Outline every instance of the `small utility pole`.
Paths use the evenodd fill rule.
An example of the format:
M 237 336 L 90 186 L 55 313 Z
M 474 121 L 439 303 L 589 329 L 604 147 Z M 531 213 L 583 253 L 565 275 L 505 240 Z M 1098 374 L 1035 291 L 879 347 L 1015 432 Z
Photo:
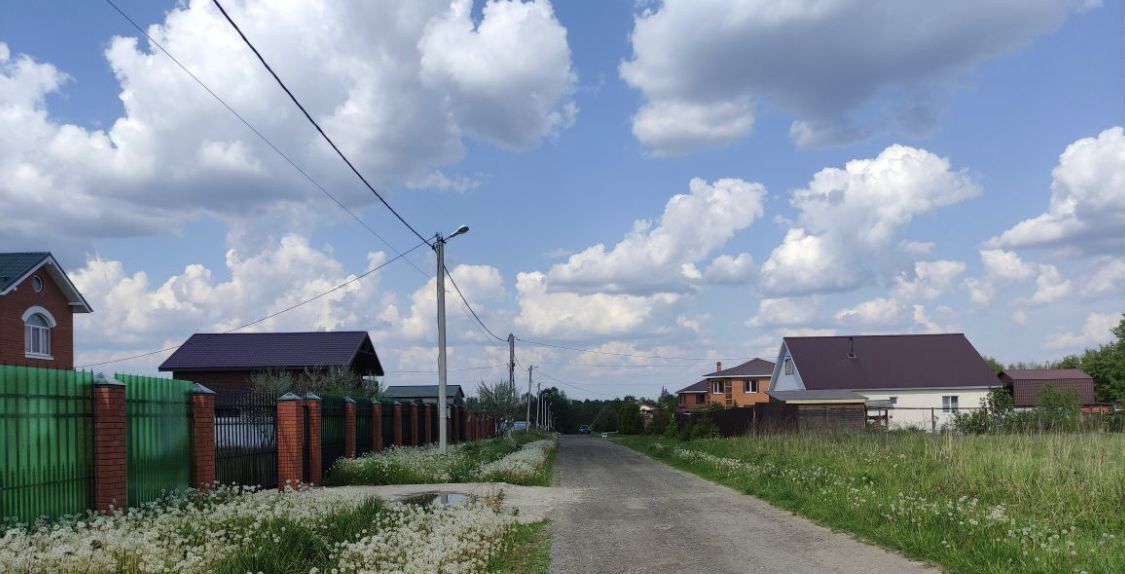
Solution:
M 528 370 L 529 377 L 528 381 L 527 404 L 527 408 L 526 421 L 530 429 L 530 414 L 531 400 L 532 378 L 532 374 L 533 366 L 529 365 Z
M 510 353 L 509 366 L 509 383 L 514 397 L 516 394 L 514 379 L 515 359 L 514 353 L 515 341 L 514 334 L 509 333 L 508 340 Z
M 445 279 L 444 248 L 447 240 L 467 232 L 468 226 L 463 225 L 447 238 L 440 233 L 436 234 L 434 247 L 437 259 L 436 279 L 437 297 L 438 353 L 438 406 L 439 448 L 442 453 L 447 452 L 447 432 L 448 416 L 447 393 L 446 327 L 445 298 Z
M 538 383 L 536 387 L 536 395 L 537 407 L 536 412 L 535 427 L 539 429 L 540 423 L 540 414 L 542 410 L 541 389 L 541 383 Z

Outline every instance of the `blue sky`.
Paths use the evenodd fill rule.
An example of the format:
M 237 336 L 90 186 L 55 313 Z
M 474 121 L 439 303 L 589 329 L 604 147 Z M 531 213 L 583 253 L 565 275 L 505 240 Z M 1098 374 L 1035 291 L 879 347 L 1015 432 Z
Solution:
M 428 233 L 468 223 L 473 231 L 449 245 L 449 267 L 493 331 L 536 340 L 621 354 L 700 358 L 693 361 L 660 361 L 519 345 L 519 360 L 567 382 L 574 396 L 648 394 L 689 384 L 719 361 L 771 358 L 784 334 L 964 331 L 981 352 L 1009 361 L 1050 359 L 1108 340 L 1122 308 L 1125 267 L 1124 4 L 1054 1 L 903 4 L 901 14 L 859 3 L 679 2 L 539 3 L 439 2 L 323 8 L 231 1 L 231 9 L 279 72 L 409 221 Z M 97 311 L 79 322 L 78 364 L 116 359 L 178 343 L 192 332 L 228 329 L 320 292 L 394 254 L 295 173 L 145 40 L 107 4 L 19 3 L 0 7 L 0 152 L 0 199 L 19 215 L 0 224 L 4 249 L 52 250 L 75 277 Z M 417 243 L 330 155 L 209 4 L 120 2 L 121 6 L 206 82 L 400 250 Z M 277 330 L 362 329 L 371 331 L 390 374 L 387 384 L 428 382 L 434 367 L 432 293 L 420 271 L 400 261 L 341 292 L 263 325 Z M 451 367 L 462 385 L 502 377 L 507 350 L 491 343 L 450 301 Z M 150 372 L 161 355 L 100 367 Z M 410 259 L 432 276 L 433 256 L 419 250 Z

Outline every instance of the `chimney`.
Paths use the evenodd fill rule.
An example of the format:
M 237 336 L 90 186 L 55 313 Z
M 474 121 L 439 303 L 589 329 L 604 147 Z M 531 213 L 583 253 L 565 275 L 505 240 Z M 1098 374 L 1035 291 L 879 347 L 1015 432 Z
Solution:
M 854 337 L 848 337 L 849 343 L 849 351 L 847 356 L 851 359 L 855 359 L 856 355 L 854 351 Z
M 721 371 L 722 369 L 722 363 L 720 362 L 716 362 L 716 372 Z

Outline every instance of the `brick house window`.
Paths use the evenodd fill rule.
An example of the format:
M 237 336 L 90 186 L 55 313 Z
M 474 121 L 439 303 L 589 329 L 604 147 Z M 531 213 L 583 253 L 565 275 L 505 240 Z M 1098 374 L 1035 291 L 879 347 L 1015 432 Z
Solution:
M 745 381 L 745 394 L 754 394 L 758 392 L 758 383 L 757 379 L 752 379 Z
M 712 392 L 715 394 L 723 394 L 723 385 L 721 381 L 716 381 L 712 383 Z
M 704 394 L 696 394 L 696 404 L 703 404 L 706 402 L 706 398 Z
M 50 358 L 51 354 L 51 339 L 50 335 L 51 327 L 51 323 L 42 313 L 33 313 L 25 319 L 25 355 L 29 357 Z

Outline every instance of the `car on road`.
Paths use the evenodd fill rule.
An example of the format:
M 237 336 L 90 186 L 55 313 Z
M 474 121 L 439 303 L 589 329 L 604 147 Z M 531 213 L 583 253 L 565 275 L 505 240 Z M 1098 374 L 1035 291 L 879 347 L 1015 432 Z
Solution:
M 578 434 L 582 435 L 583 434 L 589 434 L 591 433 L 591 429 L 589 425 L 583 424 L 578 426 Z

